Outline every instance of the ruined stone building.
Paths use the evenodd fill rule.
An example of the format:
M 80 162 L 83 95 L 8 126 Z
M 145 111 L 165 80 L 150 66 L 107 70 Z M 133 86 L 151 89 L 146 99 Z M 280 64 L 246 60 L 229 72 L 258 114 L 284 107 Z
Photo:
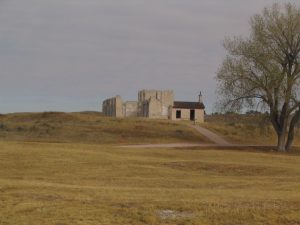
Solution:
M 202 101 L 202 97 L 201 93 L 200 93 L 198 102 L 184 102 L 174 101 L 174 92 L 170 90 L 142 90 L 138 92 L 138 101 L 127 101 L 123 102 L 121 97 L 118 95 L 112 98 L 105 100 L 102 105 L 102 111 L 105 116 L 115 117 L 119 118 L 128 117 L 142 117 L 158 119 L 185 120 L 190 120 L 200 122 L 204 122 L 204 111 L 205 107 Z
M 169 115 L 169 107 L 173 105 L 174 99 L 174 95 L 173 91 L 169 91 L 149 90 L 143 90 L 138 92 L 138 116 L 141 117 L 155 118 L 164 119 L 168 119 Z

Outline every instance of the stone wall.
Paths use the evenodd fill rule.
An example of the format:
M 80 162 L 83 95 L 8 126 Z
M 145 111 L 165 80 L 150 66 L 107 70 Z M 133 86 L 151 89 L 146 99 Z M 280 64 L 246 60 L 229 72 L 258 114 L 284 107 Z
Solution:
M 137 117 L 137 109 L 138 103 L 134 101 L 128 101 L 124 103 L 119 95 L 118 95 L 115 97 L 104 100 L 102 106 L 102 111 L 105 116 L 121 118 L 124 117 Z
M 190 114 L 192 109 L 173 108 L 171 111 L 171 119 L 174 120 L 190 120 Z M 195 111 L 195 118 L 196 122 L 203 123 L 204 121 L 204 109 L 194 109 Z M 179 111 L 181 112 L 181 118 L 176 118 L 176 112 Z
M 169 90 L 164 91 L 156 90 L 143 90 L 138 92 L 138 116 L 152 118 L 159 118 L 163 119 L 163 118 L 167 119 L 169 116 L 169 107 L 173 105 L 174 99 L 174 95 L 173 91 Z
M 148 117 L 151 118 L 162 118 L 162 105 L 160 100 L 154 98 L 150 98 L 148 107 L 147 111 L 148 109 Z
M 138 102 L 134 101 L 128 101 L 123 104 L 123 116 L 126 117 L 137 117 L 138 113 Z
M 102 111 L 105 116 L 115 117 L 120 118 L 118 117 L 123 117 L 123 105 L 121 97 L 118 94 L 117 96 L 109 99 L 107 99 L 103 102 L 102 107 Z

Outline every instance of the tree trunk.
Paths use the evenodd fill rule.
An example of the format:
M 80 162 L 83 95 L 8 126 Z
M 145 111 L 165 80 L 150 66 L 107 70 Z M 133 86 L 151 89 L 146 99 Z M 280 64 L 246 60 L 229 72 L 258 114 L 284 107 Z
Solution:
M 290 127 L 290 130 L 289 131 L 287 140 L 285 148 L 286 148 L 286 151 L 289 151 L 291 148 L 292 144 L 294 140 L 294 127 Z
M 278 136 L 278 138 L 277 151 L 281 152 L 285 152 L 286 150 L 286 145 L 285 140 L 286 134 L 283 130 L 283 132 L 281 132 L 277 134 Z
M 289 151 L 292 145 L 294 139 L 295 127 L 298 122 L 299 122 L 300 118 L 300 108 L 295 114 L 292 119 L 290 123 L 289 131 L 287 140 L 286 145 L 286 150 Z
M 281 152 L 285 152 L 286 150 L 286 145 L 287 127 L 287 122 L 282 116 L 279 120 L 277 112 L 275 110 L 275 113 L 271 113 L 271 120 L 273 127 L 275 130 L 277 134 L 278 139 L 277 146 L 277 151 Z

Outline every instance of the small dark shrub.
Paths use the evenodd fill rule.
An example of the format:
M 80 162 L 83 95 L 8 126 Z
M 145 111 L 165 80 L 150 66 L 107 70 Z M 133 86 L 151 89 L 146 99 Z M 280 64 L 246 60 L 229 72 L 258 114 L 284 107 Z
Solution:
M 19 132 L 21 132 L 25 130 L 26 129 L 20 126 L 19 126 L 15 129 Z
M 176 134 L 181 135 L 184 133 L 182 130 L 176 130 Z
M 7 130 L 7 126 L 5 124 L 1 123 L 0 124 L 0 130 Z

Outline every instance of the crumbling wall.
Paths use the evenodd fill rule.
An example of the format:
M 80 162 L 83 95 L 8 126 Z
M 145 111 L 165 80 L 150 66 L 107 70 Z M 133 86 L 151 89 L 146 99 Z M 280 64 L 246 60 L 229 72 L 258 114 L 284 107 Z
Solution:
M 162 91 L 160 90 L 141 90 L 143 91 L 139 91 L 138 98 L 138 116 L 144 117 L 155 118 L 163 118 L 167 119 L 169 116 L 169 107 L 173 105 L 174 99 L 174 95 L 173 91 L 169 90 Z
M 148 112 L 148 117 L 151 118 L 161 118 L 162 116 L 162 108 L 161 101 L 155 98 L 150 98 L 149 103 L 148 110 L 147 108 Z
M 123 104 L 123 113 L 124 117 L 137 117 L 138 111 L 138 102 L 134 101 L 128 101 Z
M 102 106 L 102 111 L 105 116 L 116 117 L 118 118 L 123 117 L 123 105 L 121 97 L 118 95 L 115 97 L 104 100 Z

